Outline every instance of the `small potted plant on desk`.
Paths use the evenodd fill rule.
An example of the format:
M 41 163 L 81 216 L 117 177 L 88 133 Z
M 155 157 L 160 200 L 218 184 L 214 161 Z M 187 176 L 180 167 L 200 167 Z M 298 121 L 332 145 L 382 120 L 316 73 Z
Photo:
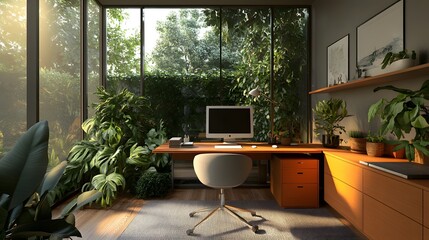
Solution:
M 340 136 L 336 134 L 337 130 L 339 134 L 346 132 L 345 127 L 339 124 L 344 118 L 349 116 L 347 110 L 347 106 L 345 101 L 341 99 L 332 98 L 328 100 L 322 100 L 318 102 L 313 110 L 315 121 L 315 130 L 316 135 L 320 135 L 320 131 L 325 132 L 322 135 L 322 146 L 330 148 L 338 148 L 340 140 Z
M 429 151 L 427 147 L 429 144 L 429 107 L 425 105 L 429 99 L 429 79 L 422 84 L 421 88 L 415 91 L 408 89 L 397 88 L 391 85 L 382 87 L 375 88 L 374 92 L 381 90 L 391 90 L 398 93 L 392 100 L 381 99 L 369 107 L 368 114 L 368 121 L 372 121 L 376 116 L 380 116 L 381 126 L 380 130 L 382 134 L 392 133 L 397 139 L 388 142 L 391 144 L 396 144 L 394 151 L 405 148 L 405 155 L 408 160 L 426 164 L 429 164 L 429 162 L 424 161 L 428 159 Z M 404 139 L 405 135 L 411 133 L 411 130 L 414 130 L 414 136 L 411 140 L 407 139 Z M 417 155 L 418 159 L 414 159 Z

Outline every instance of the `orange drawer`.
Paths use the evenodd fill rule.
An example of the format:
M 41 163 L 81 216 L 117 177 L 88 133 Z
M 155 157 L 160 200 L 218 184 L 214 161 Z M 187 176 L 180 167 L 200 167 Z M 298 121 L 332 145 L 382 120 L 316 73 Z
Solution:
M 287 168 L 283 168 L 282 178 L 282 182 L 285 183 L 318 183 L 318 169 L 300 169 L 292 168 L 294 169 Z
M 319 203 L 318 184 L 283 184 L 282 195 L 282 207 L 305 208 L 312 207 L 316 208 L 319 207 Z
M 318 168 L 318 165 L 319 161 L 314 159 L 304 159 L 306 158 L 300 159 L 289 159 L 285 158 L 285 159 L 280 158 L 282 165 L 283 168 Z

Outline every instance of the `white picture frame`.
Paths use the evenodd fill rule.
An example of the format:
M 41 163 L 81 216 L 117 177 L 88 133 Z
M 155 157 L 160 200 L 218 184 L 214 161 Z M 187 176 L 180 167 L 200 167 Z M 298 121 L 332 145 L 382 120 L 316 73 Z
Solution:
M 386 53 L 390 51 L 397 52 L 404 50 L 404 1 L 400 0 L 357 27 L 357 48 L 356 58 L 357 56 L 356 64 L 358 69 L 363 69 L 367 71 L 373 69 L 379 69 Z
M 349 33 L 347 35 L 338 40 L 327 47 L 327 83 L 328 87 L 331 86 L 344 83 L 349 80 Z

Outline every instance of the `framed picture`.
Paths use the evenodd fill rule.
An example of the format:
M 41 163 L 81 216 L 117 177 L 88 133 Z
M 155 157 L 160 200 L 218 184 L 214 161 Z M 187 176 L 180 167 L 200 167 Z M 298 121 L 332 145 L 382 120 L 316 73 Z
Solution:
M 327 51 L 327 74 L 328 86 L 331 86 L 347 82 L 349 78 L 349 35 L 347 35 L 328 46 Z
M 373 69 L 379 69 L 386 53 L 390 51 L 397 52 L 404 50 L 404 0 L 400 0 L 367 21 L 357 27 L 357 68 L 361 70 L 363 69 L 367 71 Z

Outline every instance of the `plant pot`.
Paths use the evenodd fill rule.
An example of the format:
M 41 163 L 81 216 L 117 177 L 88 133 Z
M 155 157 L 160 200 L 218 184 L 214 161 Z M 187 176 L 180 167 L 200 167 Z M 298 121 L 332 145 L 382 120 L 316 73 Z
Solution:
M 393 149 L 398 145 L 392 144 L 385 144 L 384 147 L 384 155 L 390 157 L 396 158 L 397 159 L 401 159 L 405 158 L 405 148 L 400 149 L 397 151 L 393 151 Z
M 291 144 L 292 138 L 288 137 L 281 137 L 280 142 L 281 145 L 285 145 L 287 146 Z
M 405 69 L 411 67 L 415 65 L 415 61 L 413 59 L 409 58 L 407 59 L 400 59 L 391 63 L 391 64 L 386 66 L 385 70 L 388 72 L 396 71 Z
M 366 138 L 349 138 L 350 148 L 350 149 L 352 152 L 361 153 L 366 153 Z
M 339 147 L 339 139 L 340 141 L 339 135 L 322 135 L 322 146 L 324 147 L 331 148 L 335 148 Z
M 380 157 L 383 156 L 384 152 L 384 143 L 374 142 L 366 142 L 366 152 L 368 156 L 376 157 Z

